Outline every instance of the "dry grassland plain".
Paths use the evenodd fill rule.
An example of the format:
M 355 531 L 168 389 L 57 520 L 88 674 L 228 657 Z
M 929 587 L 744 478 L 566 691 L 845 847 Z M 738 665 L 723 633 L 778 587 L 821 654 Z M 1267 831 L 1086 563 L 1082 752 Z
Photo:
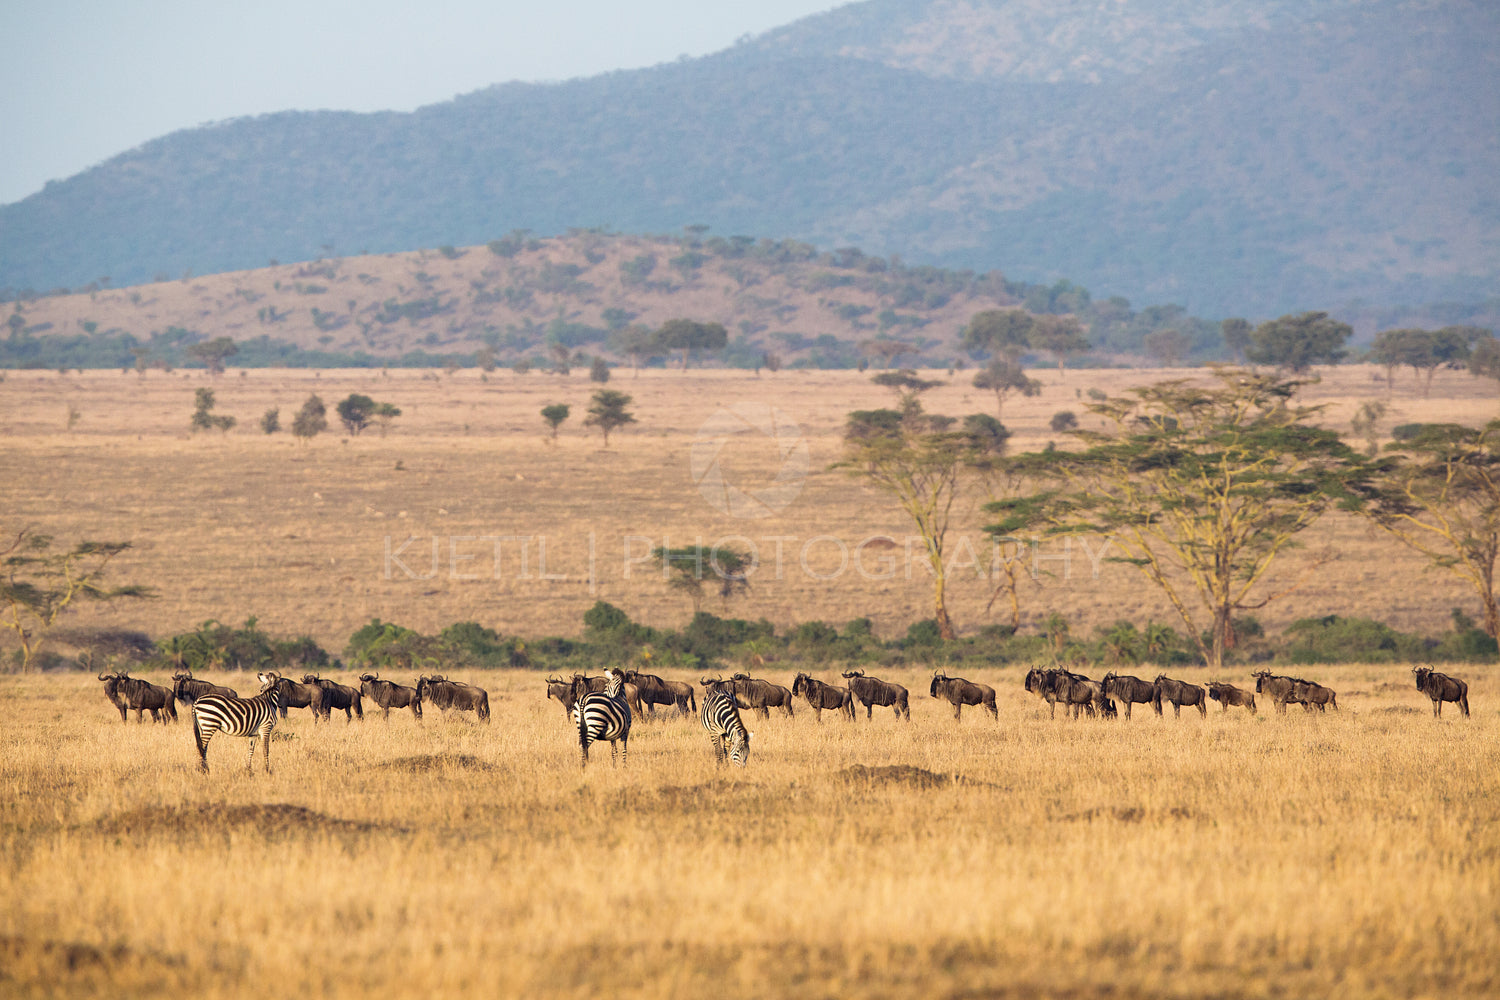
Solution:
M 6 995 L 657 996 L 1491 996 L 1500 988 L 1500 720 L 1495 667 L 1447 666 L 1469 682 L 1474 715 L 1434 718 L 1404 665 L 1298 668 L 1337 690 L 1341 712 L 1136 714 L 1130 722 L 1051 719 L 1010 667 L 971 674 L 998 689 L 999 723 L 968 709 L 961 723 L 927 695 L 928 669 L 882 671 L 912 691 L 912 719 L 757 718 L 750 767 L 718 771 L 696 720 L 639 721 L 624 768 L 602 751 L 580 772 L 575 735 L 533 671 L 461 674 L 491 691 L 494 720 L 401 714 L 318 726 L 300 709 L 277 731 L 270 775 L 244 773 L 245 741 L 216 737 L 208 777 L 198 775 L 190 725 L 122 725 L 90 675 L 0 676 L 0 992 Z M 227 376 L 9 373 L 0 387 L 0 505 L 7 527 L 134 542 L 112 577 L 158 587 L 158 600 L 80 611 L 70 627 L 137 627 L 157 636 L 254 614 L 273 634 L 309 633 L 334 651 L 373 615 L 428 631 L 464 619 L 527 636 L 578 633 L 582 611 L 601 598 L 654 625 L 682 626 L 691 609 L 655 575 L 625 564 L 630 535 L 678 545 L 739 534 L 760 547 L 762 572 L 727 613 L 787 624 L 869 615 L 886 638 L 930 613 L 926 578 L 838 568 L 840 545 L 909 532 L 891 503 L 830 466 L 845 413 L 887 399 L 857 373 L 619 372 L 609 386 L 633 394 L 638 423 L 604 449 L 578 426 L 592 386 L 580 377 L 231 371 Z M 1405 628 L 1440 631 L 1464 590 L 1354 521 L 1328 519 L 1291 561 L 1336 553 L 1291 599 L 1261 615 L 1271 630 L 1309 614 L 1366 614 Z M 756 521 L 723 515 L 697 489 L 690 462 L 702 422 L 732 404 L 774 405 L 796 422 L 810 454 L 804 489 L 777 516 Z M 1024 594 L 1028 626 L 1055 609 L 1083 630 L 1121 618 L 1171 620 L 1129 572 L 1075 553 Z M 1388 421 L 1484 420 L 1497 410 L 1489 384 L 1442 372 L 1425 400 L 1405 378 L 1390 398 L 1370 368 L 1331 370 L 1309 394 L 1341 430 L 1363 398 L 1389 398 Z M 283 423 L 311 390 L 330 404 L 357 390 L 404 409 L 389 436 L 326 434 L 304 448 L 253 427 L 263 409 L 280 405 Z M 1044 445 L 1051 413 L 1171 372 L 1043 372 L 1045 394 L 1005 407 L 1022 449 Z M 762 485 L 781 464 L 773 445 L 746 435 L 720 452 L 730 482 Z M 194 389 L 209 384 L 240 425 L 226 436 L 186 434 Z M 954 616 L 964 630 L 987 624 L 988 582 L 972 577 L 956 586 Z M 962 375 L 925 400 L 935 413 L 993 411 Z M 537 410 L 554 401 L 575 407 L 556 448 L 546 444 Z M 980 513 L 967 510 L 958 529 L 979 541 Z M 209 677 L 247 693 L 253 681 L 239 674 Z M 531 537 L 504 544 L 496 580 L 493 535 Z

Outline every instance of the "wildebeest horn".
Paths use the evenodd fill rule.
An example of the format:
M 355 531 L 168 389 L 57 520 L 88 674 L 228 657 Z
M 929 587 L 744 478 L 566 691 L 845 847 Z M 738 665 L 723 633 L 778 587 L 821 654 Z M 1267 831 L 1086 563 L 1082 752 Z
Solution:
M 100 673 L 97 679 L 103 681 L 110 679 L 110 677 L 115 676 L 112 674 Z

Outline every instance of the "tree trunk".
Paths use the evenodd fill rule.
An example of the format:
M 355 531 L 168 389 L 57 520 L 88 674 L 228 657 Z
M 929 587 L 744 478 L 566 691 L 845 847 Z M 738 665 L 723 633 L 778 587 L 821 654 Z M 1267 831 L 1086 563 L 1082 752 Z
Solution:
M 935 618 L 938 626 L 940 638 L 944 640 L 952 640 L 957 638 L 945 604 L 945 581 L 941 566 L 939 566 L 935 584 Z

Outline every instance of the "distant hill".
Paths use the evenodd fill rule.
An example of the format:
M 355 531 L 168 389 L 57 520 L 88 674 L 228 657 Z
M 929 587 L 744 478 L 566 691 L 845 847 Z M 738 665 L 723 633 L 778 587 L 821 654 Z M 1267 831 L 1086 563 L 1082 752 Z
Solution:
M 701 223 L 716 233 L 793 239 L 1036 282 L 1064 279 L 1139 303 L 1177 302 L 1198 315 L 1260 317 L 1350 303 L 1386 307 L 1493 297 L 1500 274 L 1500 5 L 1461 0 L 1319 0 L 1251 5 L 1222 0 L 1113 4 L 1032 0 L 871 0 L 781 28 L 710 57 L 553 85 L 502 84 L 409 114 L 286 113 L 232 121 L 165 136 L 0 210 L 0 288 L 46 290 L 109 278 L 115 284 L 359 253 L 480 244 L 519 227 L 551 235 L 578 226 L 655 233 Z
M 1087 292 L 1064 281 L 1048 286 L 1011 282 L 998 272 L 977 273 L 903 264 L 853 250 L 822 252 L 806 243 L 711 236 L 646 237 L 578 231 L 546 240 L 519 231 L 485 245 L 310 261 L 118 288 L 101 287 L 16 302 L 0 342 L 0 368 L 119 367 L 188 364 L 188 346 L 224 335 L 238 342 L 234 366 L 475 365 L 483 352 L 497 364 L 553 365 L 557 349 L 633 362 L 619 331 L 657 328 L 673 317 L 724 324 L 730 343 L 710 363 L 742 367 L 854 367 L 863 361 L 885 364 L 881 349 L 903 343 L 900 365 L 946 366 L 967 361 L 959 346 L 959 331 L 979 310 L 1002 307 L 1075 314 L 1088 327 L 1097 363 L 1138 355 L 1146 334 L 1170 327 L 1186 337 L 1188 358 L 1215 358 L 1224 352 L 1218 325 L 1185 315 L 1178 306 L 1132 310 L 1117 300 L 1093 302 Z

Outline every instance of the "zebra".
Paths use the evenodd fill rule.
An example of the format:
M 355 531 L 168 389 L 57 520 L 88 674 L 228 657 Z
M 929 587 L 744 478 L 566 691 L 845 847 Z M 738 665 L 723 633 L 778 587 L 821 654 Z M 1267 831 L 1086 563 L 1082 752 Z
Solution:
M 587 692 L 586 681 L 575 681 L 576 702 L 571 713 L 573 721 L 578 727 L 582 766 L 587 768 L 589 743 L 608 739 L 611 744 L 612 764 L 627 762 L 628 740 L 632 718 L 629 706 L 622 692 L 623 674 L 608 668 L 605 672 L 606 684 L 603 692 Z
M 743 723 L 729 682 L 704 680 L 702 684 L 706 688 L 701 698 L 700 720 L 703 727 L 709 734 L 713 745 L 716 765 L 724 765 L 726 757 L 739 767 L 747 766 L 750 753 L 750 734 Z
M 275 725 L 281 696 L 281 676 L 274 671 L 256 674 L 263 693 L 249 699 L 219 695 L 205 695 L 193 704 L 194 733 L 199 754 L 201 772 L 208 773 L 207 748 L 210 740 L 216 732 L 222 731 L 228 735 L 249 737 L 250 750 L 246 768 L 253 772 L 253 761 L 257 737 L 263 740 L 266 772 L 270 774 L 270 749 L 271 733 Z

